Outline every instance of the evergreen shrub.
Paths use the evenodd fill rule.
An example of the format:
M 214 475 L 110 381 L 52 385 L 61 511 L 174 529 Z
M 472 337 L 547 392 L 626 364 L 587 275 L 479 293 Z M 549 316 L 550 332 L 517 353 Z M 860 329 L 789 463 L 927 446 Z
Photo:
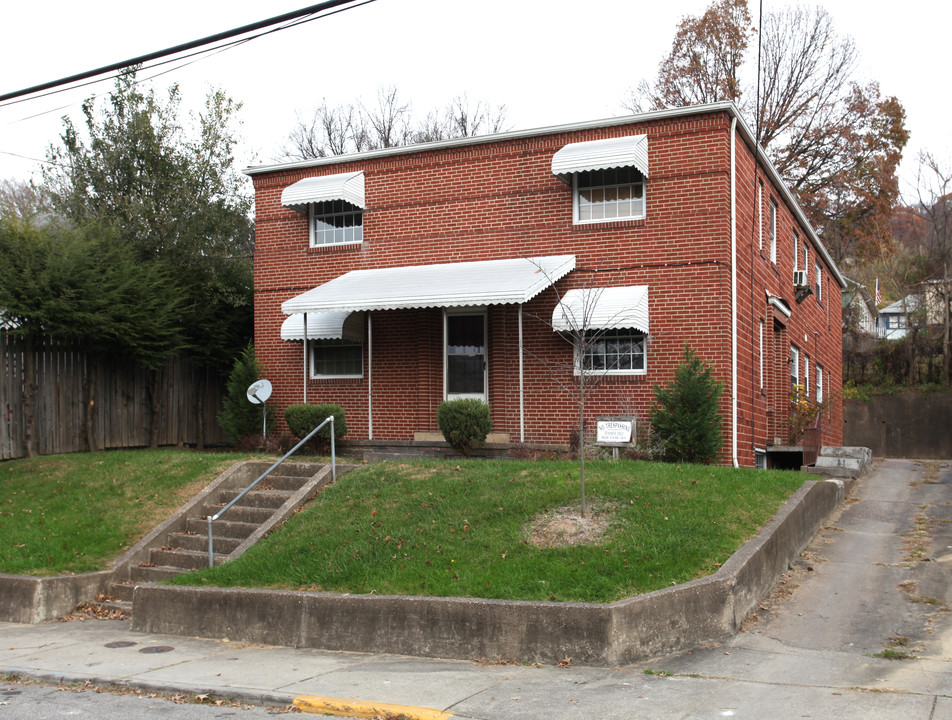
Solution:
M 442 402 L 437 412 L 437 423 L 446 441 L 461 454 L 468 457 L 473 448 L 484 443 L 492 427 L 491 413 L 489 405 L 479 399 L 466 398 Z
M 334 432 L 335 442 L 347 434 L 344 409 L 340 405 L 334 404 L 295 404 L 289 406 L 285 411 L 285 420 L 291 433 L 301 440 L 331 415 L 334 415 Z M 330 427 L 326 426 L 314 436 L 309 444 L 314 452 L 319 454 L 326 453 L 330 447 Z

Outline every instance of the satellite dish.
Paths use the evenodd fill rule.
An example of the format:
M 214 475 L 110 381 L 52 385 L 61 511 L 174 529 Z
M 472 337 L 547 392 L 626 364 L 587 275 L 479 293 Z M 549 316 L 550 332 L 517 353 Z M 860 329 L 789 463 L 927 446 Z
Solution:
M 250 385 L 247 390 L 247 397 L 250 402 L 254 404 L 264 404 L 270 397 L 272 393 L 272 385 L 267 379 L 261 379 Z

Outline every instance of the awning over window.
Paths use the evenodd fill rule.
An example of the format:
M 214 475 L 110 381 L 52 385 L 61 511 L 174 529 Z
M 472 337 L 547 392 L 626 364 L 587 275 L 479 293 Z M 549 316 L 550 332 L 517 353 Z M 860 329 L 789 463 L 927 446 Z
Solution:
M 282 303 L 282 311 L 287 314 L 306 312 L 354 312 L 358 311 L 525 303 L 575 268 L 575 255 L 562 255 L 528 259 L 524 258 L 362 270 L 352 271 Z
M 308 204 L 332 200 L 344 200 L 362 209 L 366 208 L 364 177 L 363 171 L 325 176 L 305 178 L 289 186 L 282 191 L 281 204 L 299 212 L 307 212 Z
M 552 173 L 563 178 L 578 172 L 623 167 L 633 167 L 639 170 L 644 176 L 648 178 L 648 135 L 635 135 L 625 137 L 574 143 L 565 146 L 555 153 L 552 160 Z
M 364 340 L 364 315 L 360 313 L 344 312 L 335 312 L 307 313 L 307 340 L 336 339 L 345 339 L 359 342 Z M 304 328 L 304 313 L 297 313 L 286 318 L 281 327 L 281 338 L 286 341 L 303 340 Z
M 648 334 L 649 328 L 648 286 L 626 286 L 618 287 L 575 289 L 567 291 L 553 310 L 552 321 L 553 330 L 561 332 L 574 332 L 591 329 L 635 329 Z

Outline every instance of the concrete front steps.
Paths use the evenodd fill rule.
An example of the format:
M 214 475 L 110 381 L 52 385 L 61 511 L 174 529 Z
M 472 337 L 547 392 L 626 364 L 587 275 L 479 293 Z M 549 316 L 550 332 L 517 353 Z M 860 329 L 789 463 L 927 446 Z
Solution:
M 862 476 L 872 468 L 872 454 L 870 449 L 865 447 L 845 447 L 821 446 L 815 465 L 802 468 L 808 472 L 830 478 L 854 478 Z
M 193 570 L 209 567 L 207 517 L 216 515 L 271 465 L 264 462 L 247 462 L 233 466 L 119 559 L 114 566 L 114 579 L 107 591 L 90 604 L 94 612 L 130 617 L 135 588 L 142 584 L 158 582 Z M 214 565 L 234 559 L 292 514 L 301 505 L 331 481 L 331 466 L 314 463 L 285 463 L 245 495 L 213 524 Z

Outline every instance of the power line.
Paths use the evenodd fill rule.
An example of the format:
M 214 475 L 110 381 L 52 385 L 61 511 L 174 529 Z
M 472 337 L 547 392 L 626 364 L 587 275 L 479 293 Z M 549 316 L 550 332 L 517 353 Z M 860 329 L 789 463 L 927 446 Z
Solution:
M 0 102 L 6 101 L 106 74 L 200 47 L 232 38 L 261 29 L 346 5 L 365 4 L 354 0 L 326 0 L 324 2 L 260 21 L 169 48 L 139 56 L 125 61 L 109 65 L 13 92 L 0 95 Z M 365 0 L 366 3 L 374 0 Z

